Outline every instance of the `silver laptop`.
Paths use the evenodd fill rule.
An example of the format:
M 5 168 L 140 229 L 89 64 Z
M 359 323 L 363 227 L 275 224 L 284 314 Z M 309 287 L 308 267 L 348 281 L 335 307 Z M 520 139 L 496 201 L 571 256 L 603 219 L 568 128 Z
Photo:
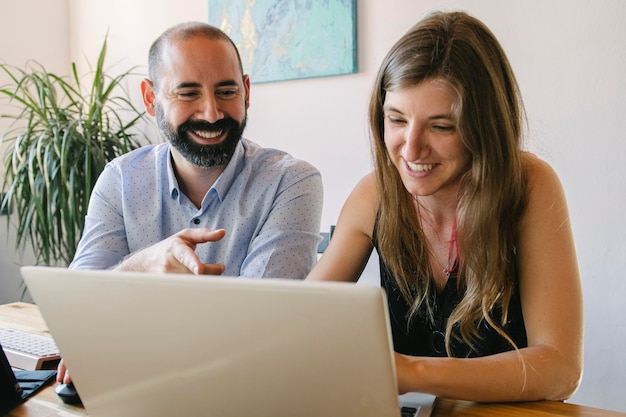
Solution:
M 381 288 L 343 283 L 326 283 L 271 279 L 253 279 L 165 274 L 126 273 L 106 271 L 70 271 L 62 268 L 22 267 L 22 275 L 70 371 L 77 390 L 90 417 L 227 416 L 356 416 L 363 417 L 400 416 L 400 402 L 419 409 L 419 416 L 430 415 L 435 396 L 412 393 L 398 398 L 385 295 Z

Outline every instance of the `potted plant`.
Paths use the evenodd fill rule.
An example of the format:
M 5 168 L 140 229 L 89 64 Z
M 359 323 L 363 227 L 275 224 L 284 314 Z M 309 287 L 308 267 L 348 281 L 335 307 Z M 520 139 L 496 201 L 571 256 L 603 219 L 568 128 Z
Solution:
M 108 161 L 142 145 L 139 138 L 146 138 L 135 129 L 145 113 L 132 104 L 122 82 L 131 74 L 132 69 L 114 77 L 106 75 L 104 67 L 107 43 L 105 39 L 88 87 L 84 85 L 77 73 L 76 64 L 72 63 L 72 75 L 66 78 L 47 71 L 42 65 L 34 61 L 27 63 L 24 69 L 2 64 L 0 69 L 11 80 L 0 88 L 0 96 L 14 112 L 0 115 L 11 120 L 8 128 L 0 137 L 0 141 L 6 148 L 2 188 L 5 193 L 0 206 L 16 229 L 17 249 L 23 249 L 28 242 L 34 250 L 37 264 L 52 265 L 68 265 L 72 260 L 84 226 L 84 219 L 94 183 Z

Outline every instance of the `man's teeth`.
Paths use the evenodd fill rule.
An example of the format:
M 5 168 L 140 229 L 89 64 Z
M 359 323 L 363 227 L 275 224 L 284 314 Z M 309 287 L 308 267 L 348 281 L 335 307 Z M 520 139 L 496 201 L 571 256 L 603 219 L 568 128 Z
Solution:
M 418 164 L 412 163 L 407 161 L 407 164 L 410 169 L 411 170 L 415 172 L 423 172 L 428 171 L 434 168 L 435 164 Z
M 223 132 L 222 130 L 218 131 L 193 131 L 196 135 L 205 139 L 212 139 L 217 137 L 221 135 Z

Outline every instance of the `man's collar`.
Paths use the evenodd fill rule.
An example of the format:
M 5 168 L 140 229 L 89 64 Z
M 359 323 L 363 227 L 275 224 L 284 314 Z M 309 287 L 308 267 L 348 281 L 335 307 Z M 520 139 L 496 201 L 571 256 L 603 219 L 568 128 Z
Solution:
M 223 200 L 230 187 L 237 176 L 243 169 L 245 162 L 245 148 L 243 138 L 241 138 L 238 143 L 231 159 L 225 169 L 211 187 L 210 189 L 215 189 L 220 200 Z M 171 149 L 171 145 L 168 144 L 167 157 L 167 173 L 170 196 L 175 199 L 179 199 L 181 191 L 174 170 Z

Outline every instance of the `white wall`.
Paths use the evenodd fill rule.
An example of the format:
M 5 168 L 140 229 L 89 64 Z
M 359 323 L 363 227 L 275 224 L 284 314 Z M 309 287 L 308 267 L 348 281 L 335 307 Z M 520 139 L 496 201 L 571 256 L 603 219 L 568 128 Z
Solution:
M 359 72 L 355 75 L 253 85 L 247 136 L 263 145 L 282 148 L 315 164 L 322 171 L 325 187 L 325 201 L 322 224 L 324 230 L 335 222 L 343 202 L 357 180 L 371 168 L 366 125 L 366 103 L 376 69 L 391 44 L 428 11 L 435 8 L 458 8 L 466 10 L 486 22 L 503 43 L 518 77 L 526 103 L 530 124 L 529 148 L 551 163 L 560 175 L 569 201 L 585 295 L 586 336 L 585 369 L 582 385 L 571 402 L 625 411 L 626 362 L 623 357 L 626 335 L 624 322 L 626 286 L 621 275 L 626 265 L 626 226 L 621 210 L 626 204 L 626 192 L 619 182 L 626 176 L 626 118 L 621 114 L 626 106 L 626 2 L 620 0 L 535 0 L 498 2 L 486 0 L 357 0 Z M 145 72 L 147 49 L 154 38 L 167 27 L 183 20 L 206 20 L 209 0 L 189 0 L 182 2 L 159 0 L 68 0 L 70 5 L 71 58 L 80 62 L 86 56 L 94 60 L 105 33 L 109 33 L 109 63 L 127 67 L 139 64 Z M 48 37 L 50 18 L 30 26 L 39 37 Z M 367 271 L 367 280 L 375 280 L 375 266 Z M 4 9 L 9 1 L 1 0 Z
M 69 40 L 69 5 L 68 0 L 22 0 L 18 1 L 0 0 L 0 63 L 7 64 L 23 68 L 27 61 L 34 59 L 53 72 L 60 74 L 68 74 L 70 61 Z M 34 263 L 33 251 L 28 248 L 22 253 L 15 253 L 15 229 L 7 226 L 6 216 L 0 216 L 0 304 L 21 299 L 24 288 L 19 277 L 19 265 Z M 0 146 L 0 172 L 4 172 L 4 158 L 6 146 Z M 7 120 L 0 120 L 0 131 L 3 132 L 8 125 Z M 7 77 L 0 73 L 0 86 L 7 82 Z M 4 104 L 0 104 L 0 111 L 10 110 Z M 0 185 L 4 177 L 0 174 Z

